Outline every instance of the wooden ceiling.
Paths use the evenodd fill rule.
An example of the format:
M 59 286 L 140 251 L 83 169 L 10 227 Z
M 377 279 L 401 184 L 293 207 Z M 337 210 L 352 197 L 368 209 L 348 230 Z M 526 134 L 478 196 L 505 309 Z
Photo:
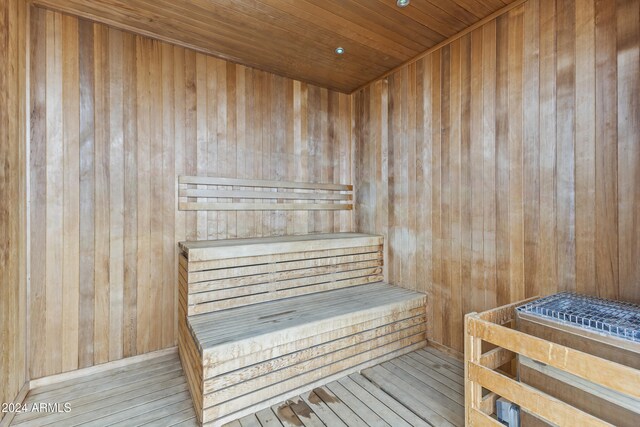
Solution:
M 343 92 L 349 93 L 506 6 L 515 0 L 412 0 L 407 8 L 398 8 L 395 0 L 34 0 L 34 4 L 73 14 L 120 28 L 196 49 L 232 61 Z M 346 50 L 342 56 L 336 55 L 335 50 L 339 45 Z

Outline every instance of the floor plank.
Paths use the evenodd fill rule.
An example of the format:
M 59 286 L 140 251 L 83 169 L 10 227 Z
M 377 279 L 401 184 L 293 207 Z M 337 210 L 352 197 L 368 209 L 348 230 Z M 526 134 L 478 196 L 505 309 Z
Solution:
M 261 427 L 261 423 L 258 420 L 255 414 L 251 414 L 239 419 L 240 425 L 243 427 Z
M 187 415 L 191 417 L 182 421 L 178 422 L 174 424 L 168 425 L 168 427 L 198 427 L 199 425 L 197 421 L 197 420 L 193 414 L 193 410 L 192 409 L 184 411 L 183 410 L 183 414 L 185 414 L 185 418 Z
M 145 395 L 141 396 L 133 401 L 117 406 L 105 406 L 97 410 L 85 412 L 65 420 L 61 417 L 56 419 L 56 424 L 63 421 L 70 426 L 82 425 L 87 427 L 93 426 L 97 427 L 116 423 L 126 421 L 133 417 L 143 413 L 157 411 L 174 402 L 179 402 L 190 399 L 186 384 L 178 388 L 171 387 L 165 390 L 158 396 L 155 392 L 153 396 Z M 159 399 L 153 400 L 154 397 Z
M 462 391 L 453 390 L 439 382 L 415 368 L 405 361 L 400 359 L 392 360 L 391 363 L 414 377 L 418 381 L 437 391 L 460 405 L 464 405 L 463 389 Z
M 349 377 L 345 377 L 338 381 L 341 385 L 388 424 L 394 427 L 410 427 L 412 426 L 408 423 L 383 403 L 378 400 Z
M 166 365 L 164 369 L 159 368 L 153 371 L 145 371 L 138 373 L 132 372 L 124 378 L 117 377 L 109 381 L 101 381 L 79 385 L 75 384 L 70 387 L 35 395 L 28 394 L 26 401 L 30 403 L 67 402 L 73 407 L 78 408 L 91 403 L 97 403 L 111 397 L 116 401 L 121 400 L 124 394 L 140 389 L 146 389 L 155 385 L 183 377 L 182 369 L 179 363 L 172 362 Z M 49 416 L 47 412 L 18 414 L 14 423 L 18 423 L 29 419 Z
M 112 381 L 117 378 L 122 377 L 126 377 L 132 373 L 138 373 L 147 372 L 159 369 L 164 369 L 168 363 L 177 361 L 176 353 L 171 353 L 156 357 L 152 359 L 137 362 L 120 367 L 83 376 L 38 387 L 30 391 L 29 395 L 33 397 L 47 392 L 63 389 L 67 389 L 75 385 L 84 384 L 90 384 L 93 386 L 100 383 L 101 380 Z
M 440 351 L 433 347 L 426 347 L 422 350 L 433 355 L 443 360 L 452 365 L 463 369 L 464 365 L 463 361 L 455 358 L 441 351 Z
M 325 387 L 321 387 L 314 390 L 318 396 L 338 417 L 342 419 L 347 426 L 352 427 L 366 427 L 367 425 L 348 405 L 343 402 L 328 389 Z
M 446 386 L 464 395 L 464 377 L 457 377 L 453 379 L 438 372 L 423 362 L 423 360 L 413 353 L 407 355 L 402 357 L 401 359 L 418 369 L 424 374 L 436 380 Z
M 381 366 L 377 366 L 363 371 L 363 375 L 370 380 L 388 394 L 432 425 L 437 427 L 442 426 L 450 427 L 457 425 L 450 422 L 432 408 L 429 401 L 418 391 L 414 389 L 408 384 L 385 369 Z
M 34 389 L 26 397 L 25 404 L 30 406 L 41 403 L 70 403 L 70 412 L 30 412 L 18 414 L 12 425 L 31 427 L 49 425 L 86 426 L 125 425 L 131 426 L 144 425 L 158 425 L 160 418 L 163 425 L 196 425 L 195 414 L 177 353 L 173 353 L 138 363 L 58 383 L 51 384 Z
M 301 421 L 295 413 L 291 408 L 289 402 L 284 403 L 272 406 L 271 408 L 277 417 L 284 427 L 299 427 L 303 425 Z
M 275 414 L 271 408 L 268 408 L 258 412 L 255 414 L 262 427 L 283 427 L 282 423 L 280 422 Z
M 190 407 L 180 412 L 173 414 L 166 418 L 162 420 L 163 424 L 169 427 L 175 426 L 190 427 L 197 427 L 198 425 L 197 420 L 194 415 L 192 407 Z M 148 426 L 157 425 L 156 421 L 144 425 Z
M 341 400 L 351 408 L 368 426 L 377 427 L 389 427 L 389 425 L 372 410 L 352 394 L 343 386 L 339 382 L 335 381 L 325 386 Z
M 434 378 L 452 388 L 456 387 L 456 385 L 464 388 L 464 375 L 457 374 L 439 365 L 435 364 L 429 360 L 424 358 L 417 353 L 419 352 L 411 352 L 404 357 L 417 363 L 416 367 L 420 366 L 420 369 L 427 375 Z M 444 373 L 440 372 L 444 369 Z
M 312 410 L 308 404 L 299 397 L 297 397 L 286 402 L 296 415 L 305 427 L 321 427 L 326 426 L 320 419 Z
M 453 380 L 458 382 L 463 381 L 464 375 L 464 371 L 460 370 L 456 367 L 446 364 L 447 363 L 440 360 L 433 360 L 431 357 L 430 359 L 428 354 L 420 351 L 414 353 L 415 358 L 420 361 L 431 369 Z
M 430 424 L 421 418 L 405 406 L 375 385 L 362 375 L 360 374 L 351 374 L 350 378 L 371 394 L 382 403 L 392 410 L 414 427 L 430 427 Z
M 388 362 L 381 365 L 395 376 L 401 379 L 410 386 L 410 389 L 416 392 L 418 396 L 423 396 L 428 405 L 434 409 L 438 413 L 454 424 L 458 425 L 464 423 L 464 417 L 462 413 L 464 408 L 456 402 L 453 401 L 436 389 L 431 387 L 392 363 Z
M 321 399 L 318 396 L 313 390 L 312 392 L 306 393 L 300 396 L 327 426 L 347 427 L 343 420 L 335 414 L 327 404 Z
M 117 423 L 111 424 L 111 426 L 123 427 L 140 426 L 151 423 L 155 424 L 162 423 L 162 420 L 169 417 L 173 414 L 187 410 L 192 407 L 192 403 L 190 399 L 182 400 L 178 402 L 163 406 L 164 407 L 154 411 L 150 411 L 142 413 Z

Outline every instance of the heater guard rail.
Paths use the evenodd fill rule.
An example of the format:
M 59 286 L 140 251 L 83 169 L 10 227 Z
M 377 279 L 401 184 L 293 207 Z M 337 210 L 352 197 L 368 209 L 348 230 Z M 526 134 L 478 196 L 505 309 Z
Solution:
M 470 313 L 465 316 L 465 417 L 467 426 L 503 426 L 493 415 L 496 399 L 502 397 L 518 405 L 530 414 L 557 425 L 610 426 L 610 424 L 528 385 L 519 382 L 496 369 L 516 359 L 517 355 L 522 355 L 613 390 L 635 398 L 640 398 L 640 371 L 632 368 L 512 329 L 507 326 L 515 321 L 516 307 L 535 299 L 530 299 L 518 302 L 480 313 Z M 482 341 L 492 344 L 497 347 L 482 353 Z M 490 392 L 483 396 L 483 388 Z

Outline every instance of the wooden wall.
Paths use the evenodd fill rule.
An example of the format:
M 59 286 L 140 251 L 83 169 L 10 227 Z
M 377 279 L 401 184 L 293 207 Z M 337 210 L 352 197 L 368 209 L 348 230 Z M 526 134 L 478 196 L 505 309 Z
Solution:
M 26 170 L 25 166 L 26 144 L 26 53 L 27 9 L 23 0 L 0 0 L 0 220 L 0 399 L 0 403 L 12 402 L 27 380 L 26 371 L 26 342 L 27 336 L 26 317 L 27 297 L 25 232 L 26 228 Z M 1 412 L 0 419 L 5 415 Z
M 387 235 L 387 275 L 393 283 L 429 293 L 429 335 L 432 340 L 462 352 L 463 346 L 463 315 L 531 296 L 565 289 L 640 303 L 640 1 L 577 0 L 573 1 L 531 0 L 354 95 L 355 137 L 356 230 Z
M 177 176 L 182 174 L 345 183 L 351 183 L 351 97 L 219 60 L 199 53 L 54 12 L 34 8 L 31 23 L 31 99 L 32 105 L 31 166 L 31 240 L 32 258 L 30 312 L 30 372 L 34 378 L 114 360 L 175 345 L 176 309 L 176 242 L 188 239 L 210 239 L 345 230 L 351 230 L 351 212 L 271 213 L 254 212 L 204 213 L 177 212 Z

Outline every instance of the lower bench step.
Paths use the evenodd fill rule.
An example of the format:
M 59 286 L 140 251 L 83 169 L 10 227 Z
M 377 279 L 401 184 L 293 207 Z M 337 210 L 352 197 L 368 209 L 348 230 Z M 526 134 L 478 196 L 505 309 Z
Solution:
M 340 307 L 332 307 L 331 315 L 316 317 L 305 323 L 299 319 L 293 323 L 282 320 L 283 329 L 273 325 L 269 330 L 267 339 L 260 335 L 248 337 L 246 333 L 237 341 L 216 341 L 216 346 L 201 348 L 201 342 L 213 338 L 209 336 L 200 341 L 192 326 L 181 321 L 180 330 L 180 355 L 188 377 L 195 408 L 200 421 L 206 424 L 220 425 L 312 388 L 334 376 L 343 375 L 417 349 L 426 345 L 425 295 L 378 283 L 376 287 L 360 286 L 360 296 L 366 300 L 356 304 L 357 310 L 341 312 Z M 293 311 L 300 307 L 308 307 L 309 297 L 292 298 L 288 301 Z M 366 303 L 368 291 L 384 289 L 385 304 L 372 297 L 370 305 Z M 336 305 L 347 304 L 348 300 L 338 290 L 325 293 L 335 295 Z M 243 322 L 236 312 L 236 322 Z

